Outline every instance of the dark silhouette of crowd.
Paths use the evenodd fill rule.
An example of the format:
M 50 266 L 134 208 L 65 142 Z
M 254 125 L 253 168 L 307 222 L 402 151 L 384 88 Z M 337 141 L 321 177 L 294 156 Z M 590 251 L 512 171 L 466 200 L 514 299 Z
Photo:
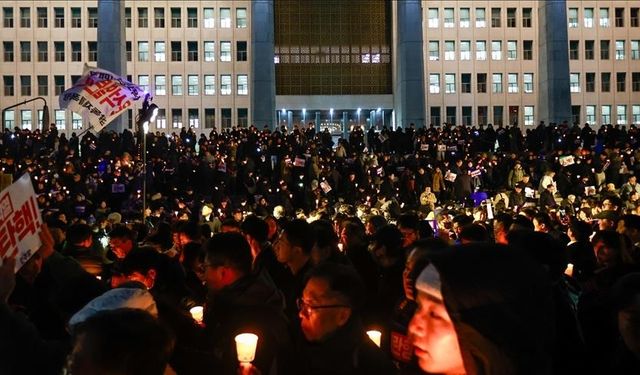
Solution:
M 179 133 L 104 132 L 66 136 L 53 126 L 45 131 L 4 130 L 0 151 L 2 173 L 15 179 L 29 172 L 44 221 L 40 235 L 42 246 L 15 275 L 15 259 L 5 259 L 0 267 L 0 374 L 431 374 L 631 374 L 640 372 L 640 190 L 636 177 L 640 166 L 636 127 L 541 124 L 523 132 L 516 126 L 437 126 L 373 130 L 353 128 L 346 138 L 315 130 L 313 125 L 277 129 L 237 128 L 197 136 L 193 129 L 181 129 Z M 235 338 L 243 332 L 259 336 L 252 363 L 239 362 Z

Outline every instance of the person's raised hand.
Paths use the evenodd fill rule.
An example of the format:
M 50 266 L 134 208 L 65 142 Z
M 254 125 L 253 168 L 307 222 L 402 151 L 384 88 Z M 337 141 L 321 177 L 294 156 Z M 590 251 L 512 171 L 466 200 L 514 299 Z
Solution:
M 15 270 L 16 261 L 15 257 L 3 259 L 3 263 L 0 267 L 0 303 L 7 303 L 10 295 L 11 295 L 15 287 L 16 282 L 15 279 Z

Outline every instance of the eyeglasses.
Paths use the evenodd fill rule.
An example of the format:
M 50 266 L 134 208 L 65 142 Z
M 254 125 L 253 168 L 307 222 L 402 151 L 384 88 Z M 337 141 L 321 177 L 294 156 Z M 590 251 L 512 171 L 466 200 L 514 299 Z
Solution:
M 302 298 L 297 298 L 296 302 L 298 309 L 304 316 L 310 316 L 311 311 L 320 309 L 339 308 L 351 308 L 347 305 L 338 304 L 328 305 L 311 305 L 306 303 Z

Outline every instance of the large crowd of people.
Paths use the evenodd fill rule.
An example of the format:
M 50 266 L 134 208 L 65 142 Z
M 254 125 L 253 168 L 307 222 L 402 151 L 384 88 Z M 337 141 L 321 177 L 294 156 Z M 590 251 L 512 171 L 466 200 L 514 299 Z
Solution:
M 640 373 L 640 202 L 638 130 L 635 126 L 582 126 L 565 124 L 541 124 L 523 133 L 518 126 L 441 126 L 371 129 L 354 128 L 339 140 L 327 131 L 317 132 L 313 124 L 278 129 L 234 128 L 197 136 L 192 128 L 171 134 L 124 131 L 64 135 L 53 126 L 43 131 L 5 129 L 0 140 L 1 174 L 15 179 L 29 172 L 44 222 L 39 251 L 14 275 L 14 260 L 5 258 L 0 274 L 0 374 L 200 374 L 479 374 Z M 241 333 L 255 333 L 259 338 L 253 362 L 239 362 L 234 338 Z M 381 333 L 378 345 L 366 334 L 373 329 Z

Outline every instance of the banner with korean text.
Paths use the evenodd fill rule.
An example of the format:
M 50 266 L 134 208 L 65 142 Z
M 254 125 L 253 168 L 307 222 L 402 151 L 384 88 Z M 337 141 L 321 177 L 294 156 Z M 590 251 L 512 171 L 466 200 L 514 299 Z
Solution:
M 141 99 L 144 95 L 143 90 L 138 86 L 115 74 L 103 69 L 86 67 L 83 75 L 74 86 L 62 93 L 59 98 L 60 108 L 68 109 L 79 114 L 86 115 L 94 131 L 98 132 L 126 110 L 132 106 L 133 102 Z
M 0 193 L 0 263 L 5 259 L 16 256 L 16 272 L 22 267 L 41 246 L 41 241 L 38 234 L 43 223 L 30 176 L 27 172 L 19 179 Z

